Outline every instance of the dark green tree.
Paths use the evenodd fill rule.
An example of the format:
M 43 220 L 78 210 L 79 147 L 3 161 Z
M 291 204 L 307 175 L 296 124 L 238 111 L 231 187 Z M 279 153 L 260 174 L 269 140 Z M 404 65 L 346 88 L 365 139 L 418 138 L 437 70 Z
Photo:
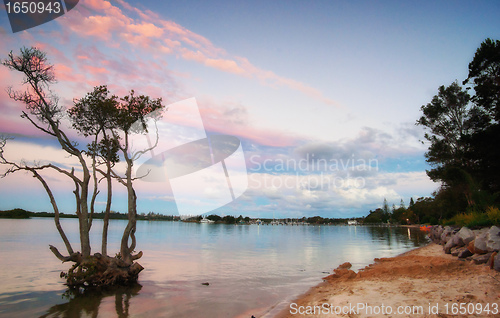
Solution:
M 158 120 L 161 116 L 161 112 L 164 108 L 161 98 L 153 99 L 144 95 L 137 96 L 133 90 L 127 95 L 120 99 L 109 92 L 106 86 L 98 86 L 90 93 L 76 102 L 74 106 L 69 112 L 75 128 L 84 135 L 94 137 L 92 143 L 88 145 L 88 151 L 93 160 L 95 184 L 98 181 L 94 171 L 98 171 L 107 179 L 108 189 L 108 198 L 107 205 L 111 204 L 111 177 L 127 188 L 128 198 L 128 223 L 122 236 L 120 251 L 120 259 L 130 267 L 136 259 L 142 257 L 142 252 L 133 255 L 136 245 L 137 197 L 133 184 L 138 177 L 133 177 L 132 170 L 134 162 L 141 156 L 155 147 L 159 136 L 153 144 L 143 149 L 131 149 L 130 139 L 132 135 L 148 133 L 148 119 Z M 126 171 L 122 174 L 114 170 L 114 165 L 118 160 L 118 153 L 124 159 L 126 166 Z M 102 251 L 106 253 L 107 231 L 107 223 L 105 218 L 103 233 Z M 101 158 L 106 166 L 105 171 L 96 167 L 96 157 Z M 109 220 L 109 208 L 106 214 Z M 96 196 L 97 187 L 94 192 Z
M 101 250 L 102 255 L 107 255 L 107 240 L 112 198 L 112 183 L 111 168 L 120 160 L 117 154 L 119 141 L 110 134 L 109 130 L 116 126 L 116 120 L 118 116 L 117 109 L 117 96 L 111 96 L 106 86 L 98 86 L 84 97 L 74 102 L 74 106 L 68 110 L 68 114 L 72 122 L 72 126 L 81 134 L 86 137 L 91 137 L 92 141 L 87 146 L 87 153 L 92 159 L 94 189 L 91 201 L 91 216 L 94 212 L 94 207 L 96 198 L 99 193 L 97 171 L 101 172 L 106 181 L 107 187 L 107 194 L 106 207 L 104 213 L 102 237 Z M 105 165 L 105 171 L 99 168 L 100 165 Z
M 500 40 L 486 39 L 477 50 L 473 59 L 469 65 L 469 72 L 468 77 L 463 84 L 471 84 L 475 93 L 472 98 L 473 102 L 477 105 L 478 111 L 474 121 L 478 127 L 477 132 L 471 139 L 472 150 L 469 158 L 476 163 L 474 172 L 475 176 L 480 182 L 480 188 L 498 197 L 500 190 L 500 150 L 498 146 L 500 143 Z
M 445 184 L 449 181 L 447 178 L 447 170 L 451 168 L 457 168 L 470 171 L 472 163 L 467 160 L 470 149 L 470 138 L 474 131 L 474 124 L 473 119 L 477 109 L 474 105 L 470 103 L 471 96 L 459 86 L 456 81 L 447 87 L 441 85 L 438 90 L 438 94 L 434 96 L 430 103 L 421 107 L 422 115 L 416 123 L 418 125 L 424 126 L 427 130 L 424 137 L 430 144 L 428 150 L 425 155 L 427 162 L 431 165 L 432 169 L 427 171 L 428 176 L 434 181 L 440 181 Z
M 409 208 L 411 209 L 414 205 L 415 204 L 412 196 L 410 199 Z
M 492 120 L 496 123 L 500 123 L 500 40 L 493 40 L 488 37 L 477 50 L 473 59 L 469 64 L 469 71 L 468 78 L 463 82 L 466 84 L 472 82 L 475 93 L 473 97 L 474 103 L 484 109 L 490 115 Z

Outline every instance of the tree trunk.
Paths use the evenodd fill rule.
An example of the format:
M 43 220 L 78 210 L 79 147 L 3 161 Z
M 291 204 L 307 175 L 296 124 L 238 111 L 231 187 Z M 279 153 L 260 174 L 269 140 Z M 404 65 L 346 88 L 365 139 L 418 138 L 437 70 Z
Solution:
M 128 196 L 128 223 L 124 231 L 121 242 L 121 246 L 120 251 L 122 258 L 126 264 L 132 264 L 133 258 L 131 254 L 135 248 L 136 240 L 135 242 L 136 219 L 136 208 L 137 200 L 135 192 L 133 188 L 132 179 L 132 171 L 133 163 L 132 159 L 125 155 L 126 163 L 127 161 L 126 180 L 126 184 Z M 129 237 L 132 241 L 130 246 L 128 245 Z
M 90 239 L 89 234 L 91 224 L 90 224 L 89 220 L 88 197 L 88 190 L 90 178 L 89 170 L 84 167 L 84 173 L 83 180 L 81 188 L 80 204 L 81 210 L 80 212 L 81 214 L 79 219 L 80 223 L 80 238 L 82 254 L 83 257 L 88 257 L 91 253 Z
M 102 243 L 101 251 L 102 255 L 106 256 L 107 254 L 107 241 L 109 222 L 111 206 L 112 198 L 112 190 L 111 169 L 111 165 L 108 159 L 107 164 L 107 172 L 106 176 L 107 186 L 107 200 L 105 213 L 103 222 Z
M 69 254 L 70 255 L 74 254 L 74 252 L 70 243 L 59 221 L 59 211 L 54 197 L 48 185 L 38 172 L 36 170 L 32 170 L 32 172 L 37 179 L 41 182 L 45 189 L 50 199 L 54 212 L 54 221 L 57 229 L 64 243 Z

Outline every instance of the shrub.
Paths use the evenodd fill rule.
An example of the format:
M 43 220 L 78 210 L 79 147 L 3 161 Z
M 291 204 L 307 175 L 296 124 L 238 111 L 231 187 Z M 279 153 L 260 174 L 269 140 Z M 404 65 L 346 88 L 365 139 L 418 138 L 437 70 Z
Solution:
M 456 215 L 450 219 L 445 221 L 443 225 L 454 225 L 462 227 L 465 226 L 470 228 L 479 227 L 489 226 L 493 224 L 493 223 L 490 219 L 488 214 L 474 211 L 466 213 L 461 213 Z
M 500 223 L 500 209 L 496 207 L 490 206 L 486 209 L 486 213 L 490 222 L 494 225 L 499 225 Z

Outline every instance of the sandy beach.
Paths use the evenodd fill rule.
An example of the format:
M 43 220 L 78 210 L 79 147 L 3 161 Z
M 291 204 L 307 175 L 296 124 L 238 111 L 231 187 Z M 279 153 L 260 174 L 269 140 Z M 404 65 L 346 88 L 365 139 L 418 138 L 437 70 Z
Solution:
M 500 274 L 485 265 L 476 265 L 466 260 L 462 260 L 444 253 L 442 245 L 431 244 L 411 251 L 396 257 L 376 259 L 374 263 L 356 273 L 348 268 L 348 264 L 341 266 L 331 275 L 324 278 L 324 282 L 312 288 L 306 293 L 289 304 L 277 317 L 443 317 L 500 317 Z

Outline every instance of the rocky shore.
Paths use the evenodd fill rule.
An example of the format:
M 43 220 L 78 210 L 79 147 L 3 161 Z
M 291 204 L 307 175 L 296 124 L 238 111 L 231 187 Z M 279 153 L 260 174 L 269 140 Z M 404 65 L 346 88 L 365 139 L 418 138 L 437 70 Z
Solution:
M 393 258 L 374 259 L 374 263 L 357 272 L 351 270 L 349 262 L 342 264 L 330 275 L 324 278 L 323 283 L 310 289 L 307 293 L 290 303 L 277 317 L 433 317 L 500 317 L 500 272 L 493 269 L 500 267 L 500 257 L 497 252 L 500 248 L 500 228 L 494 227 L 478 230 L 437 226 L 430 227 L 429 236 L 433 242 L 428 245 Z

